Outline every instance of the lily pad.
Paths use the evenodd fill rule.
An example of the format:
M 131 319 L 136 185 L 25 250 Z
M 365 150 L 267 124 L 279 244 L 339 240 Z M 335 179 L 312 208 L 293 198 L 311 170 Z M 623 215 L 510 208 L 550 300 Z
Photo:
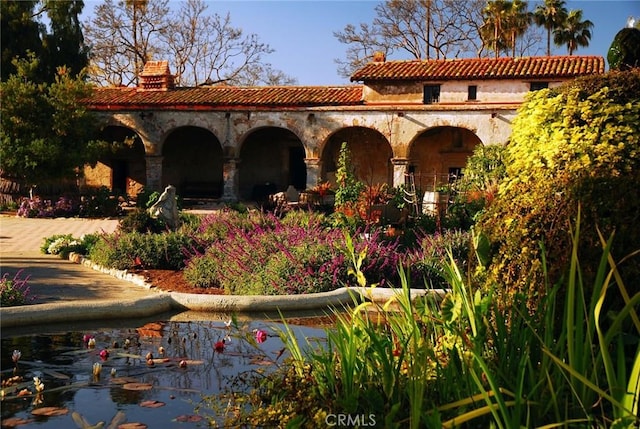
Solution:
M 153 388 L 152 384 L 135 382 L 136 383 L 127 383 L 122 386 L 124 390 L 139 391 L 151 390 Z
M 123 385 L 129 383 L 133 383 L 137 382 L 137 379 L 132 377 L 114 377 L 109 381 L 114 384 L 121 384 Z
M 66 415 L 70 411 L 66 408 L 56 407 L 42 407 L 31 410 L 31 414 L 38 416 L 43 416 L 48 417 Z
M 147 429 L 147 425 L 144 424 L 139 422 L 132 422 L 128 423 L 125 423 L 118 426 L 118 429 Z
M 163 402 L 155 400 L 146 400 L 148 401 L 144 401 L 139 404 L 141 407 L 154 408 L 158 408 L 167 405 Z
M 3 419 L 2 423 L 2 427 L 5 428 L 13 428 L 33 422 L 33 419 L 27 419 L 16 417 L 10 417 L 12 418 Z
M 178 416 L 175 420 L 178 422 L 199 422 L 203 420 L 203 417 L 196 415 L 180 415 L 182 416 Z
M 181 359 L 189 366 L 196 365 L 200 365 L 204 364 L 204 362 L 203 360 L 199 360 Z

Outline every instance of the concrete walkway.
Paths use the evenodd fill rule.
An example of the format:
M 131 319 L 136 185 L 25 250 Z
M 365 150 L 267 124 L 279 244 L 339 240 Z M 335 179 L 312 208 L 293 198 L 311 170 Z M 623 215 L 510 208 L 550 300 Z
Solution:
M 279 296 L 248 296 L 208 295 L 161 292 L 151 288 L 141 278 L 122 271 L 101 272 L 99 267 L 92 267 L 89 260 L 76 263 L 51 255 L 45 255 L 39 250 L 45 238 L 58 234 L 71 234 L 76 238 L 88 233 L 101 232 L 111 233 L 117 229 L 118 219 L 31 219 L 0 215 L 0 274 L 11 277 L 28 278 L 29 292 L 36 297 L 31 305 L 0 308 L 0 328 L 63 322 L 144 317 L 171 311 L 232 312 L 261 312 L 314 310 L 353 304 L 354 298 L 385 302 L 397 292 L 382 288 L 373 289 L 341 288 L 327 293 Z M 426 290 L 413 290 L 412 297 L 424 294 Z
M 85 234 L 101 232 L 111 233 L 115 231 L 118 225 L 118 219 L 81 219 L 73 218 L 39 219 L 2 215 L 0 219 L 0 272 L 2 276 L 6 275 L 12 278 L 17 274 L 22 279 L 28 276 L 29 292 L 36 298 L 31 304 L 39 304 L 57 302 L 84 301 L 119 300 L 145 297 L 155 293 L 151 290 L 133 285 L 128 281 L 116 278 L 108 274 L 95 271 L 91 268 L 62 259 L 58 256 L 43 254 L 40 250 L 45 238 L 60 234 L 71 234 L 78 238 Z

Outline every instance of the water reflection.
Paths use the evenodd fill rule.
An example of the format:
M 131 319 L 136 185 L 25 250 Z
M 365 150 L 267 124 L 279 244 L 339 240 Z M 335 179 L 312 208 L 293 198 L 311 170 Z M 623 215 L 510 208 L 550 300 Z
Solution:
M 281 362 L 283 345 L 275 331 L 283 326 L 272 318 L 242 317 L 230 324 L 231 316 L 226 314 L 205 314 L 189 312 L 161 318 L 132 321 L 64 325 L 4 331 L 1 342 L 1 367 L 3 383 L 14 375 L 13 349 L 21 352 L 16 373 L 22 380 L 3 387 L 2 424 L 20 419 L 29 422 L 19 427 L 60 428 L 76 428 L 83 419 L 92 424 L 102 421 L 108 424 L 120 410 L 124 412 L 127 422 L 139 422 L 151 428 L 185 427 L 185 423 L 192 427 L 206 426 L 205 422 L 190 418 L 203 396 L 221 392 L 240 373 L 253 370 L 273 368 Z M 300 338 L 321 341 L 325 336 L 321 325 L 331 324 L 331 318 L 311 318 L 303 314 L 292 320 L 292 328 Z M 32 377 L 38 377 L 45 385 L 44 392 L 37 394 Z M 50 411 L 42 407 L 55 407 L 52 417 L 46 412 L 43 416 L 33 415 L 34 410 Z M 99 376 L 92 375 L 95 363 L 103 366 Z M 214 344 L 224 342 L 223 352 L 216 351 Z M 87 336 L 95 338 L 95 346 L 88 346 Z M 262 332 L 260 342 L 256 340 L 256 332 Z

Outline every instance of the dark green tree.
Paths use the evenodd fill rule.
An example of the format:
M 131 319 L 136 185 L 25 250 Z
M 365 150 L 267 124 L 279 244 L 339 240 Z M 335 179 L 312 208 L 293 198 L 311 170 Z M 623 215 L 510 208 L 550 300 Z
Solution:
M 74 76 L 78 75 L 89 64 L 88 47 L 85 45 L 79 18 L 84 6 L 84 2 L 80 0 L 45 0 L 45 8 L 50 24 L 50 32 L 44 35 L 42 40 L 43 52 L 41 59 L 41 72 L 43 76 L 51 77 L 47 81 L 52 82 L 55 78 L 58 67 L 64 66 Z
M 108 147 L 107 143 L 92 139 L 97 135 L 97 122 L 86 109 L 81 101 L 90 94 L 91 88 L 83 79 L 83 75 L 73 76 L 64 67 L 60 67 L 53 83 L 35 83 L 32 78 L 40 67 L 33 53 L 29 59 L 15 60 L 16 74 L 11 75 L 7 81 L 0 84 L 0 93 L 2 97 L 1 118 L 0 172 L 5 176 L 21 182 L 28 186 L 49 183 L 60 179 L 76 177 L 85 164 L 94 164 Z
M 34 82 L 44 82 L 51 83 L 55 81 L 58 67 L 63 66 L 74 76 L 79 74 L 88 64 L 88 49 L 84 42 L 79 17 L 85 4 L 80 0 L 46 0 L 10 1 L 1 0 L 0 5 L 1 9 L 2 53 L 1 73 L 2 81 L 6 81 L 16 70 L 13 60 L 17 58 L 27 58 L 29 53 L 33 53 L 39 60 L 38 69 L 32 78 Z M 48 25 L 42 24 L 45 14 Z
M 35 10 L 38 0 L 2 0 L 0 3 L 0 25 L 1 37 L 0 41 L 1 51 L 0 76 L 2 81 L 6 81 L 10 76 L 16 72 L 16 68 L 12 62 L 15 57 L 25 57 L 28 51 L 40 56 L 42 49 L 42 43 L 40 38 L 40 34 L 43 30 L 43 26 L 33 18 L 38 14 Z
M 608 51 L 607 58 L 611 70 L 627 70 L 636 67 L 640 67 L 640 29 L 633 27 L 626 27 L 619 31 L 616 35 Z

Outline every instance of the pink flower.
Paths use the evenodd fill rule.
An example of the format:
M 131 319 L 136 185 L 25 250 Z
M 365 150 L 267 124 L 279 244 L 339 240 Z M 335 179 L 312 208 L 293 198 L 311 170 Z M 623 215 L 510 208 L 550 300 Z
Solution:
M 262 343 L 266 341 L 267 337 L 267 333 L 264 331 L 259 329 L 255 331 L 255 336 L 256 340 L 258 343 Z
M 101 358 L 101 359 L 106 360 L 109 356 L 109 351 L 105 349 L 102 349 L 99 354 Z

